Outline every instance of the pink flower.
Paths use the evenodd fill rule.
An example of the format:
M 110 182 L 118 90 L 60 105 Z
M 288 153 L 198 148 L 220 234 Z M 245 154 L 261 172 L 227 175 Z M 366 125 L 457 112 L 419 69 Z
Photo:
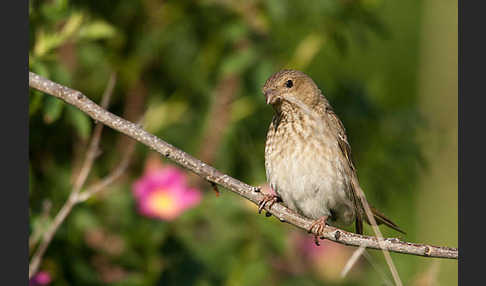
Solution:
M 51 277 L 49 273 L 45 271 L 40 271 L 32 277 L 29 281 L 29 286 L 35 286 L 48 285 L 51 281 Z
M 143 177 L 136 181 L 133 186 L 133 190 L 134 196 L 137 202 L 138 212 L 143 215 L 149 217 L 169 221 L 173 220 L 183 213 L 187 209 L 197 205 L 201 200 L 202 195 L 199 190 L 187 186 L 185 174 L 180 170 L 171 166 L 166 167 L 152 168 L 147 169 Z

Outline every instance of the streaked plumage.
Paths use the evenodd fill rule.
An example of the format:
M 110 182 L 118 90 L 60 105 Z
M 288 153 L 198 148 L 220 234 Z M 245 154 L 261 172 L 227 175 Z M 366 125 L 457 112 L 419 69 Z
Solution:
M 363 208 L 356 193 L 356 188 L 360 188 L 355 169 L 351 156 L 351 149 L 342 123 L 334 112 L 328 101 L 311 78 L 299 71 L 293 70 L 283 70 L 274 74 L 266 81 L 263 90 L 268 104 L 272 104 L 275 112 L 268 131 L 265 152 L 265 164 L 267 179 L 271 187 L 288 207 L 310 218 L 317 220 L 316 224 L 326 222 L 331 225 L 338 226 L 346 226 L 356 222 L 356 231 L 362 234 L 362 221 L 365 217 Z M 401 231 L 396 225 L 377 211 L 373 209 L 377 223 L 383 223 L 397 230 Z M 266 202 L 275 202 L 269 198 L 261 204 L 262 208 Z

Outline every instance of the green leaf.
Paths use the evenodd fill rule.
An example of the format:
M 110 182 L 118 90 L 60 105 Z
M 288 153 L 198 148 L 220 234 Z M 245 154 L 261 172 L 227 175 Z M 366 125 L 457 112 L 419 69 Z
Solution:
M 298 45 L 292 60 L 289 65 L 295 68 L 303 70 L 311 63 L 313 59 L 320 50 L 324 43 L 325 42 L 323 36 L 315 33 L 311 33 L 302 40 Z
M 256 55 L 254 49 L 249 48 L 230 55 L 223 63 L 221 69 L 223 75 L 236 73 L 240 73 L 247 69 L 256 59 Z
M 45 63 L 42 62 L 38 60 L 37 59 L 35 56 L 31 56 L 29 53 L 29 64 L 32 71 L 33 72 L 38 74 L 44 77 L 49 78 L 50 78 L 50 73 L 48 68 Z
M 47 97 L 44 104 L 43 108 L 44 114 L 44 122 L 48 124 L 50 124 L 58 120 L 61 115 L 62 111 L 64 105 L 62 101 L 54 97 Z
M 30 94 L 29 101 L 29 117 L 35 114 L 40 108 L 42 104 L 43 93 L 36 90 L 30 90 L 31 96 Z
M 68 108 L 67 106 L 67 114 L 69 122 L 71 123 L 76 130 L 78 135 L 84 140 L 88 139 L 90 135 L 91 131 L 91 123 L 89 117 L 79 110 L 73 107 L 69 106 Z
M 233 123 L 238 121 L 252 114 L 255 110 L 255 104 L 250 96 L 244 96 L 246 97 L 241 97 L 234 101 L 231 106 L 232 113 L 231 115 L 231 119 Z
M 93 22 L 88 24 L 82 27 L 79 32 L 79 38 L 82 39 L 94 40 L 110 38 L 115 36 L 117 32 L 115 27 L 103 21 L 95 21 Z
M 187 102 L 179 100 L 173 99 L 177 97 L 173 97 L 165 102 L 155 102 L 150 104 L 145 116 L 144 127 L 150 132 L 158 132 L 164 128 L 181 120 L 181 119 L 189 107 Z
M 99 218 L 90 211 L 85 209 L 81 208 L 74 212 L 73 213 L 72 223 L 76 230 L 83 230 L 96 228 L 100 227 L 100 222 Z
M 222 30 L 225 37 L 226 38 L 231 42 L 235 42 L 239 40 L 248 35 L 248 28 L 245 24 L 240 22 L 230 24 Z
M 79 13 L 73 13 L 64 26 L 60 32 L 56 33 L 47 32 L 42 29 L 39 30 L 36 37 L 36 42 L 34 46 L 34 56 L 39 57 L 44 55 L 63 44 L 65 42 L 78 31 L 82 23 L 83 19 L 83 14 Z

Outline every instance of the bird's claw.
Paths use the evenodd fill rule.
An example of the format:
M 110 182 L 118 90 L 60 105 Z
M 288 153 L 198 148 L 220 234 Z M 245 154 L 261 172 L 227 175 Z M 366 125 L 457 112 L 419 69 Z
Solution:
M 320 238 L 323 234 L 324 230 L 326 227 L 327 216 L 323 216 L 312 223 L 312 224 L 308 230 L 309 233 L 315 233 L 314 237 L 315 243 L 318 247 L 320 245 L 319 242 L 319 236 Z
M 274 203 L 278 201 L 278 196 L 271 194 L 266 194 L 262 200 L 260 201 L 258 209 L 258 213 L 261 214 L 261 212 L 267 203 L 269 203 L 268 208 L 270 209 Z

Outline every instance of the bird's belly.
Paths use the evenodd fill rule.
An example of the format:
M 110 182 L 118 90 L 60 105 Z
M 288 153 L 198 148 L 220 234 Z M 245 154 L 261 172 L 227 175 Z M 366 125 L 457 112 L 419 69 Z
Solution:
M 355 213 L 352 201 L 349 199 L 350 187 L 349 179 L 345 172 L 345 168 L 338 159 L 330 156 L 331 152 L 319 152 L 319 154 L 313 154 L 310 152 L 312 148 L 306 149 L 305 145 L 301 151 L 291 147 L 281 150 L 279 159 L 270 159 L 267 163 L 267 174 L 270 185 L 281 198 L 284 203 L 290 208 L 310 218 L 316 219 L 325 216 L 329 216 L 328 223 L 338 226 L 348 225 L 353 222 Z

